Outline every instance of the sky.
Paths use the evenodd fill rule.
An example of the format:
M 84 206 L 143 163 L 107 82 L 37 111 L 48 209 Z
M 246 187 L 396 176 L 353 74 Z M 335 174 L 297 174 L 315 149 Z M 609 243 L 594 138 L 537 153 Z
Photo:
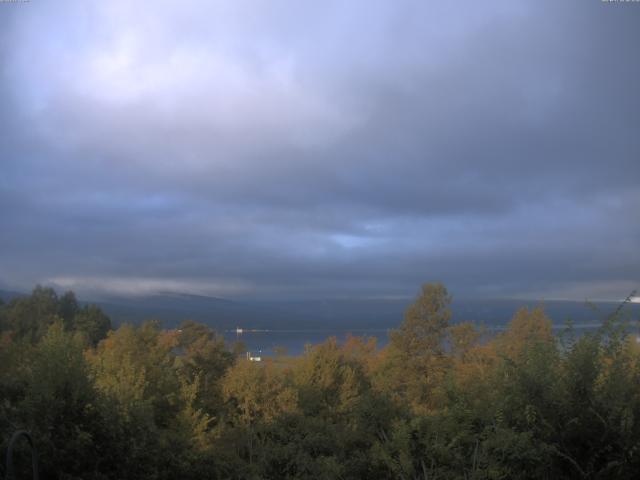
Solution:
M 178 292 L 233 298 L 402 298 L 414 295 L 423 282 L 442 281 L 456 297 L 576 299 L 622 299 L 640 284 L 640 2 L 604 2 L 600 0 L 338 1 L 307 2 L 298 0 L 66 1 L 0 2 L 0 289 L 30 290 L 37 282 L 91 297 Z

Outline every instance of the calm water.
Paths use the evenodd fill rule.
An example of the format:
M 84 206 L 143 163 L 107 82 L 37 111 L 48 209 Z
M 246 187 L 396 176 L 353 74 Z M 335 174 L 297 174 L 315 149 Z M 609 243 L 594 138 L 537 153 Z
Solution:
M 353 329 L 335 328 L 333 329 L 302 329 L 244 330 L 240 335 L 234 330 L 228 330 L 224 332 L 225 339 L 230 343 L 236 341 L 242 341 L 253 356 L 272 356 L 277 347 L 284 348 L 288 355 L 299 355 L 303 353 L 307 344 L 313 345 L 321 343 L 331 337 L 336 337 L 339 343 L 344 342 L 348 335 L 363 337 L 375 337 L 380 348 L 388 343 L 388 334 L 391 329 Z M 574 330 L 577 335 L 590 331 L 594 331 L 602 324 L 593 322 L 594 323 L 582 323 L 573 325 Z M 498 333 L 506 329 L 505 325 L 485 327 L 489 333 Z M 562 324 L 553 326 L 556 333 L 560 333 L 566 326 Z
M 341 344 L 349 334 L 353 336 L 376 337 L 379 347 L 387 343 L 388 329 L 307 329 L 293 330 L 279 329 L 277 330 L 270 330 L 244 331 L 241 335 L 232 330 L 223 333 L 227 342 L 239 341 L 243 342 L 248 350 L 255 356 L 269 356 L 274 354 L 274 349 L 278 347 L 284 348 L 289 355 L 298 355 L 304 352 L 305 345 L 321 343 L 334 335 Z
M 334 335 L 340 343 L 348 334 L 376 338 L 379 346 L 384 346 L 388 340 L 388 332 L 401 324 L 405 310 L 414 300 L 327 300 L 256 302 L 229 301 L 207 297 L 178 295 L 160 295 L 149 297 L 115 300 L 101 304 L 116 326 L 123 323 L 138 324 L 150 318 L 160 320 L 165 328 L 177 328 L 183 320 L 188 319 L 203 323 L 223 334 L 227 342 L 242 341 L 253 355 L 272 355 L 275 347 L 282 347 L 291 355 L 298 355 L 304 352 L 305 344 L 319 344 Z M 504 330 L 518 309 L 524 307 L 533 308 L 542 304 L 546 313 L 553 321 L 557 331 L 563 330 L 566 319 L 572 319 L 577 334 L 598 328 L 604 318 L 619 307 L 619 302 L 600 302 L 586 306 L 586 302 L 472 299 L 454 299 L 451 306 L 453 323 L 471 322 L 477 325 L 485 325 L 489 333 Z M 640 304 L 625 305 L 624 314 L 630 320 L 640 319 Z M 241 335 L 236 334 L 236 327 L 244 329 Z

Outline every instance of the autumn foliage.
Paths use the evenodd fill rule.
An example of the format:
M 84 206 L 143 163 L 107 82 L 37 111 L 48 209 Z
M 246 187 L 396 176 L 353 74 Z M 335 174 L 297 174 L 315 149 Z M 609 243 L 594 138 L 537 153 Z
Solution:
M 471 324 L 451 324 L 450 297 L 442 284 L 425 284 L 385 348 L 377 348 L 374 338 L 331 338 L 296 357 L 279 355 L 257 364 L 239 356 L 208 326 L 186 320 L 177 330 L 163 330 L 156 321 L 112 330 L 109 318 L 95 306 L 80 307 L 71 292 L 59 297 L 50 289 L 37 287 L 31 295 L 0 306 L 0 434 L 3 452 L 11 432 L 23 427 L 32 433 L 40 453 L 42 478 L 79 479 L 380 479 L 635 478 L 640 470 L 640 350 L 635 337 L 627 334 L 619 311 L 605 319 L 601 329 L 578 337 L 570 330 L 557 337 L 542 308 L 517 311 L 505 332 L 493 336 Z

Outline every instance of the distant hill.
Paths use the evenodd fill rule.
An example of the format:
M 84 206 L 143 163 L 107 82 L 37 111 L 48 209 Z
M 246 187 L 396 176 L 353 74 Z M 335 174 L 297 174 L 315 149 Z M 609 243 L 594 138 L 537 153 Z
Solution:
M 25 296 L 26 294 L 18 292 L 5 290 L 0 290 L 0 300 L 7 302 L 13 299 L 18 297 Z
M 110 315 L 116 324 L 125 323 L 138 323 L 145 320 L 152 319 L 160 320 L 167 327 L 173 327 L 179 324 L 182 320 L 189 319 L 205 323 L 219 329 L 228 329 L 251 322 L 275 320 L 273 312 L 264 312 L 254 306 L 219 298 L 185 294 L 163 293 L 155 295 L 140 297 L 131 297 L 111 298 L 107 300 L 96 302 L 104 311 Z

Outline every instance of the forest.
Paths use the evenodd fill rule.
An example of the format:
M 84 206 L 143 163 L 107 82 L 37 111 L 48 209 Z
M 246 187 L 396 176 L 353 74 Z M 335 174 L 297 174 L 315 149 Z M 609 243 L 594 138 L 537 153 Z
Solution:
M 640 468 L 640 347 L 623 303 L 616 311 L 603 313 L 599 330 L 577 335 L 570 323 L 557 335 L 543 308 L 517 310 L 505 331 L 491 336 L 472 323 L 451 323 L 451 297 L 442 283 L 425 283 L 385 347 L 377 347 L 375 339 L 352 336 L 309 346 L 301 356 L 274 355 L 259 363 L 246 360 L 240 346 L 228 343 L 210 326 L 186 320 L 176 329 L 164 330 L 158 322 L 112 327 L 111 319 L 96 306 L 81 305 L 71 291 L 62 295 L 38 285 L 31 294 L 0 304 L 0 452 L 3 458 L 12 433 L 23 428 L 31 433 L 38 452 L 40 476 L 46 479 L 475 479 L 563 479 L 636 478 Z M 17 478 L 31 478 L 29 452 L 23 444 L 16 453 Z

